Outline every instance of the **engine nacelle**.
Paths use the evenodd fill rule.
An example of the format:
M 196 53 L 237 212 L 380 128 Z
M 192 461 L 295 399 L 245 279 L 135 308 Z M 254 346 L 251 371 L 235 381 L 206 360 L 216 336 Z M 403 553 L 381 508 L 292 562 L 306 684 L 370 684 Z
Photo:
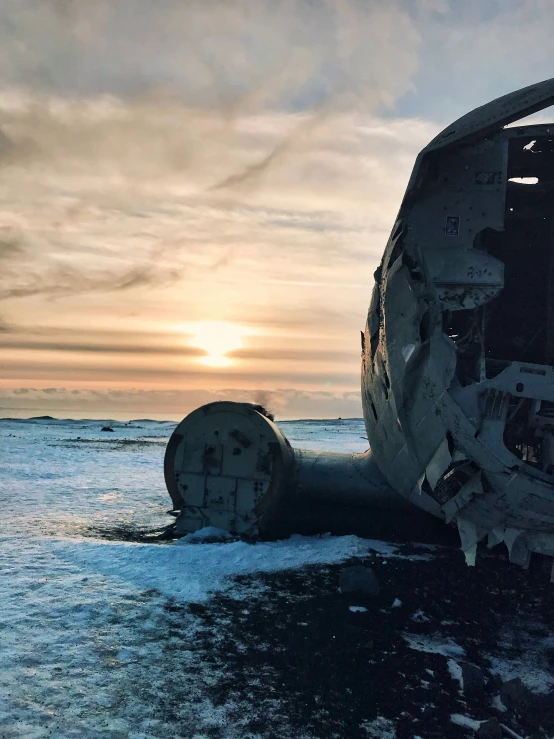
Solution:
M 363 454 L 345 454 L 294 449 L 262 407 L 245 403 L 215 402 L 193 411 L 176 428 L 167 447 L 165 459 L 165 479 L 175 510 L 179 512 L 175 528 L 175 535 L 182 535 L 210 526 L 243 536 L 277 537 L 293 533 L 352 532 L 374 536 L 393 530 L 395 534 L 408 537 L 414 523 L 437 538 L 434 521 L 392 490 L 377 467 L 370 451 Z

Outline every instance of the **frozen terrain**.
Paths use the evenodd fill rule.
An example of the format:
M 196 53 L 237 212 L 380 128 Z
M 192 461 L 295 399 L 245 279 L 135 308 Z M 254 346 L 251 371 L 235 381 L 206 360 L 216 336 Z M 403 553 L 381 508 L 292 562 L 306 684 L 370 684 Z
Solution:
M 475 569 L 467 570 L 457 550 L 428 546 L 401 546 L 349 536 L 296 537 L 281 542 L 200 544 L 178 541 L 160 543 L 154 535 L 171 522 L 162 471 L 165 443 L 175 424 L 149 421 L 0 420 L 0 739 L 89 737 L 127 739 L 268 737 L 370 737 L 400 739 L 471 736 L 492 716 L 515 728 L 546 737 L 554 648 L 551 587 L 539 572 L 524 573 L 509 566 L 501 556 L 487 553 Z M 285 422 L 281 426 L 293 444 L 304 448 L 363 451 L 367 445 L 362 420 Z M 383 586 L 377 600 L 340 594 L 339 575 L 344 563 L 370 564 Z M 520 677 L 539 702 L 532 709 L 547 718 L 536 722 L 501 702 L 502 681 Z M 487 684 L 473 699 L 463 692 L 462 667 L 467 661 L 479 667 Z

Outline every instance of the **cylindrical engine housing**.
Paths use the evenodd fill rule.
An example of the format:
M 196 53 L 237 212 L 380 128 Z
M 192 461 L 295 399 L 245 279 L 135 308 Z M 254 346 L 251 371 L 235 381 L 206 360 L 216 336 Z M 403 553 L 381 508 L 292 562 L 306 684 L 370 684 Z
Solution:
M 390 489 L 369 451 L 364 454 L 347 454 L 294 450 L 282 432 L 265 414 L 263 408 L 244 403 L 214 402 L 195 410 L 177 426 L 168 444 L 165 459 L 166 483 L 175 509 L 179 511 L 174 532 L 179 536 L 209 526 L 239 535 L 283 536 L 292 533 L 340 532 L 381 533 L 380 519 L 387 510 L 408 523 L 426 516 L 401 496 Z

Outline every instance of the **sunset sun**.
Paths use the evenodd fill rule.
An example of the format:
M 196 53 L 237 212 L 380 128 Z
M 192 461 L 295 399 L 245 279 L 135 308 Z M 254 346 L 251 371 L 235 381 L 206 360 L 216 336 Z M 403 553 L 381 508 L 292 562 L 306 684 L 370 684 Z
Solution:
M 207 353 L 197 361 L 209 367 L 229 367 L 235 361 L 227 354 L 243 347 L 243 338 L 254 333 L 252 329 L 241 325 L 220 321 L 203 321 L 184 325 L 183 330 L 190 335 L 189 344 L 193 347 L 200 349 Z

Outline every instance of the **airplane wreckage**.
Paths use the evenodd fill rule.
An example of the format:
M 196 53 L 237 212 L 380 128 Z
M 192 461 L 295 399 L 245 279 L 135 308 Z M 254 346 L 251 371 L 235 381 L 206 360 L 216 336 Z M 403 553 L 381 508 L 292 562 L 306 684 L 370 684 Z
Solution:
M 174 530 L 178 536 L 210 525 L 238 535 L 274 536 L 310 530 L 333 530 L 338 508 L 351 510 L 354 521 L 389 515 L 416 529 L 423 518 L 457 526 L 466 561 L 474 565 L 478 541 L 486 540 L 489 546 L 504 542 L 512 562 L 528 567 L 532 552 L 554 556 L 554 124 L 507 126 L 554 103 L 553 78 L 509 94 L 472 111 L 442 131 L 419 154 L 375 280 L 362 345 L 362 402 L 370 450 L 363 454 L 318 453 L 293 448 L 261 406 L 219 401 L 196 409 L 177 426 L 168 444 L 165 459 L 165 479 L 177 517 Z

